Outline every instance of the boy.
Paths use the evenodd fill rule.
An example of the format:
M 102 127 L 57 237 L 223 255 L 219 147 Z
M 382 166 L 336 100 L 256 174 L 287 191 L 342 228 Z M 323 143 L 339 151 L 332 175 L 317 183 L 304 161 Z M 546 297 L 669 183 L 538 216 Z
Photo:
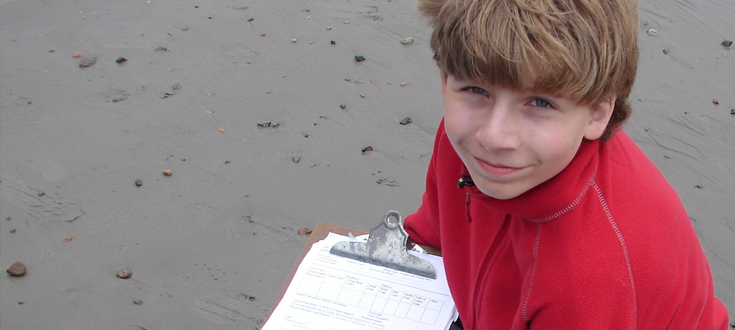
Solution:
M 618 129 L 631 113 L 627 99 L 635 78 L 638 54 L 636 0 L 418 0 L 421 13 L 429 17 L 434 29 L 431 43 L 441 75 L 445 114 L 436 136 L 422 206 L 404 222 L 413 241 L 441 249 L 450 286 L 465 329 L 726 329 L 728 316 L 725 307 L 714 295 L 709 265 L 678 196 L 658 170 L 626 134 Z

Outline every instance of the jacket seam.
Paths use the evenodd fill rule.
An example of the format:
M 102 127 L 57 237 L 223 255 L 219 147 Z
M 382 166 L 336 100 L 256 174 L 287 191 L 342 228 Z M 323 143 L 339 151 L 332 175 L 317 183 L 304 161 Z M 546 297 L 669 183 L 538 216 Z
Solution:
M 624 237 L 611 213 L 601 190 L 596 182 L 592 184 L 597 193 L 598 199 L 609 222 L 617 237 L 622 248 L 630 281 L 633 297 L 634 323 L 635 324 L 633 329 L 637 329 L 638 321 L 638 313 L 637 294 L 630 256 Z
M 556 219 L 569 212 L 575 208 L 580 204 L 583 197 L 587 192 L 592 185 L 595 184 L 596 174 L 596 169 L 590 177 L 582 190 L 579 194 L 571 203 L 567 205 L 563 208 L 555 213 L 549 216 L 543 218 L 537 219 L 529 219 L 527 220 L 536 223 L 542 223 L 550 221 Z
M 534 244 L 533 255 L 533 265 L 531 273 L 531 276 L 529 280 L 528 289 L 523 303 L 522 310 L 522 317 L 525 322 L 529 322 L 529 318 L 527 313 L 527 309 L 531 294 L 533 286 L 537 265 L 538 257 L 537 259 L 540 239 L 541 229 L 542 223 L 538 223 L 537 228 L 537 232 Z

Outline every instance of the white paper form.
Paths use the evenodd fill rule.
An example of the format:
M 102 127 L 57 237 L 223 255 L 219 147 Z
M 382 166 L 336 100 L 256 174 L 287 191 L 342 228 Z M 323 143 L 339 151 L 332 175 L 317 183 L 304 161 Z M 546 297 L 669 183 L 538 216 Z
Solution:
M 438 274 L 435 280 L 330 254 L 331 247 L 339 241 L 354 240 L 331 232 L 327 238 L 314 244 L 299 266 L 284 296 L 262 329 L 267 330 L 358 330 L 367 329 L 402 330 L 411 329 L 442 330 L 447 329 L 457 316 L 456 309 L 449 291 L 442 261 L 440 257 L 425 254 L 414 254 L 431 262 Z

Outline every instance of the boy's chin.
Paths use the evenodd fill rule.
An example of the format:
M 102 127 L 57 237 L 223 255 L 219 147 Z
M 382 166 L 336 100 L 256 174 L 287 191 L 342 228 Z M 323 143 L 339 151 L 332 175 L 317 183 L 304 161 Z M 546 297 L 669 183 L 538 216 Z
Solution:
M 512 199 L 521 195 L 531 189 L 506 189 L 491 187 L 486 187 L 481 184 L 477 185 L 478 190 L 484 194 L 490 197 L 500 200 L 507 200 Z

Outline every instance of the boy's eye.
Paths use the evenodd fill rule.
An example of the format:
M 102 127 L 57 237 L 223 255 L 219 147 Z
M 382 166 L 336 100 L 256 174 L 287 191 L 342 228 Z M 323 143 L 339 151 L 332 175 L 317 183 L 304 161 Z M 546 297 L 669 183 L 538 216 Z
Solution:
M 479 87 L 474 86 L 471 86 L 466 88 L 466 90 L 470 91 L 472 93 L 477 94 L 488 95 L 488 93 L 483 89 Z
M 543 107 L 541 108 L 551 107 L 551 104 L 547 101 L 543 99 L 539 98 L 538 98 L 531 100 L 531 104 L 537 107 Z

